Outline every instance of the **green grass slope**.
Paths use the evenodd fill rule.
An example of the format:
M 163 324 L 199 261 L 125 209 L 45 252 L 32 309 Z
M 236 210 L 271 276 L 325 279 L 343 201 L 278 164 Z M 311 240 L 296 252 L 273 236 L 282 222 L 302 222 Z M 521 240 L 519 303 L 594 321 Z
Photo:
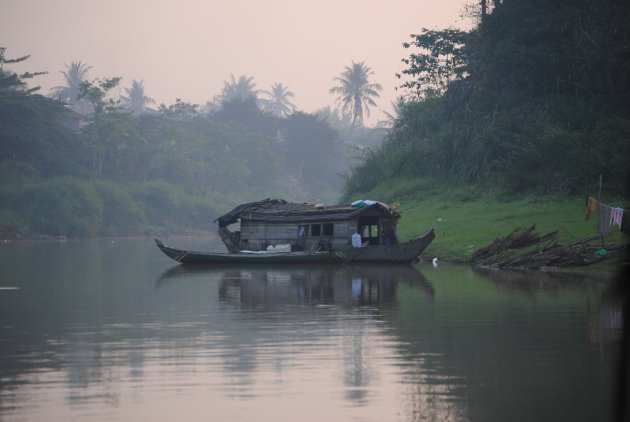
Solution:
M 362 197 L 400 203 L 402 217 L 398 226 L 399 239 L 403 241 L 420 235 L 429 228 L 435 228 L 436 238 L 423 255 L 454 261 L 469 261 L 474 251 L 488 245 L 498 237 L 504 236 L 518 228 L 525 229 L 536 224 L 536 233 L 541 234 L 558 230 L 560 244 L 597 234 L 597 218 L 596 214 L 586 220 L 584 212 L 585 208 L 585 201 L 583 197 L 549 196 L 525 196 L 520 198 L 504 197 L 501 193 L 487 191 L 474 187 L 449 187 L 431 186 L 426 182 L 414 184 L 408 181 L 404 183 L 393 184 L 368 194 L 361 194 Z M 630 239 L 619 231 L 615 225 L 611 230 L 611 234 L 604 239 L 605 244 L 627 243 Z M 624 200 L 617 198 L 605 198 L 604 202 L 611 206 L 624 207 Z M 418 189 L 414 192 L 413 185 Z

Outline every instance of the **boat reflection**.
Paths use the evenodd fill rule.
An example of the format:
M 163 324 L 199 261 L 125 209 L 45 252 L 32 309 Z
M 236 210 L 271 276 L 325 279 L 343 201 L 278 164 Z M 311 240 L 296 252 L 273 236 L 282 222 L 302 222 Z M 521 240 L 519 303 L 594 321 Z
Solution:
M 305 354 L 314 353 L 311 360 L 322 365 L 330 359 L 339 360 L 338 375 L 343 386 L 342 399 L 354 406 L 367 406 L 371 393 L 379 384 L 374 381 L 383 377 L 383 368 L 373 363 L 375 342 L 385 349 L 391 339 L 383 335 L 382 328 L 389 330 L 397 312 L 401 289 L 418 292 L 417 296 L 427 303 L 433 303 L 435 289 L 415 267 L 410 265 L 385 266 L 369 265 L 335 265 L 304 267 L 237 267 L 211 268 L 200 266 L 173 266 L 157 279 L 157 288 L 173 283 L 196 283 L 201 279 L 218 285 L 218 302 L 226 306 L 223 312 L 235 312 L 233 319 L 244 320 L 254 317 L 260 334 L 271 326 L 283 328 L 261 337 L 255 334 L 248 334 L 253 337 L 243 341 L 235 350 L 254 350 L 249 345 L 273 347 L 277 365 L 285 366 L 294 361 L 289 354 L 299 350 Z M 246 362 L 262 361 L 258 351 L 257 356 L 247 356 Z M 239 329 L 225 334 L 229 337 L 238 335 Z M 387 355 L 395 353 L 395 349 L 388 349 Z M 273 336 L 273 346 L 267 338 Z
M 163 273 L 156 281 L 157 287 L 176 280 L 181 281 L 190 276 L 206 275 L 210 278 L 219 278 L 219 299 L 223 302 L 255 307 L 260 306 L 296 304 L 359 306 L 385 306 L 395 303 L 398 285 L 403 282 L 420 290 L 429 301 L 434 299 L 434 288 L 415 266 L 407 265 L 345 265 L 302 267 L 222 267 L 184 266 L 180 265 L 171 268 Z

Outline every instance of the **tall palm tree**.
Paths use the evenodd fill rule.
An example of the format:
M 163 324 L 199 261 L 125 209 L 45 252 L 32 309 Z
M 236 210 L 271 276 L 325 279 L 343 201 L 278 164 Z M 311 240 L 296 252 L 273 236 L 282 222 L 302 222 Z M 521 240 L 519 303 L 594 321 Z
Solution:
M 288 98 L 296 95 L 281 83 L 275 83 L 271 85 L 271 91 L 264 90 L 260 92 L 270 98 L 262 99 L 264 110 L 270 112 L 276 116 L 281 117 L 288 115 L 296 109 L 295 105 Z
M 378 92 L 382 90 L 382 86 L 377 83 L 369 83 L 369 75 L 375 73 L 363 62 L 357 63 L 353 61 L 351 66 L 346 66 L 344 71 L 339 76 L 332 79 L 339 84 L 329 89 L 329 93 L 338 95 L 335 102 L 344 114 L 349 113 L 352 115 L 352 127 L 357 122 L 362 125 L 363 119 L 363 115 L 370 116 L 369 106 L 377 106 L 373 99 L 380 96 Z
M 240 76 L 237 82 L 233 74 L 230 74 L 231 81 L 224 81 L 224 85 L 221 92 L 218 96 L 217 100 L 221 103 L 239 98 L 244 100 L 250 97 L 256 98 L 261 91 L 256 89 L 256 85 L 253 77 L 248 77 L 244 75 Z
M 72 61 L 70 65 L 66 64 L 66 71 L 61 71 L 65 79 L 66 85 L 53 87 L 49 96 L 72 105 L 72 108 L 78 111 L 85 109 L 86 102 L 77 99 L 79 92 L 79 85 L 85 80 L 88 71 L 93 67 L 79 61 Z
M 138 81 L 133 79 L 131 88 L 125 88 L 127 95 L 122 97 L 122 100 L 126 107 L 132 111 L 136 115 L 141 113 L 146 110 L 146 106 L 149 104 L 155 103 L 155 100 L 145 95 L 143 81 Z

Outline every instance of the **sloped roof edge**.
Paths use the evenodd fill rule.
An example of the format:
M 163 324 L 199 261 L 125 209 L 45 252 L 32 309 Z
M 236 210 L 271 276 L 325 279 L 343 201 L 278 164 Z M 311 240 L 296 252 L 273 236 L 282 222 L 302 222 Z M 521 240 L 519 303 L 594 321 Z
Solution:
M 328 206 L 319 206 L 314 204 L 300 203 L 289 203 L 280 199 L 269 199 L 243 204 L 236 207 L 231 211 L 217 218 L 215 221 L 220 227 L 225 227 L 236 222 L 240 219 L 244 219 L 248 221 L 289 222 L 304 222 L 320 220 L 340 220 L 354 217 L 364 213 L 381 212 L 394 218 L 399 218 L 398 214 L 385 204 L 379 202 L 359 208 L 348 205 Z

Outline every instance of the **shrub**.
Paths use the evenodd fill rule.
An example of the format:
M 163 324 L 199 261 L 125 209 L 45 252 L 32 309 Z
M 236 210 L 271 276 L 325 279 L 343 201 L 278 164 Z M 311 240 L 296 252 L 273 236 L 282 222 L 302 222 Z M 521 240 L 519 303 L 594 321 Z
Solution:
M 15 196 L 16 202 L 15 206 L 18 211 L 23 212 L 35 232 L 44 234 L 63 235 L 74 237 L 84 237 L 93 236 L 99 233 L 102 222 L 103 210 L 101 200 L 89 184 L 69 178 L 53 178 L 25 189 Z
M 160 226 L 166 225 L 178 221 L 181 217 L 181 205 L 183 201 L 184 194 L 178 191 L 176 187 L 168 183 L 159 181 L 156 181 L 147 183 L 135 185 L 132 189 L 131 194 L 137 205 L 142 211 L 150 224 Z
M 102 203 L 103 212 L 102 217 L 102 226 L 100 229 L 100 234 L 110 236 L 133 235 L 142 234 L 146 226 L 147 219 L 142 211 L 133 200 L 129 194 L 115 183 L 104 181 L 97 181 L 92 184 Z
M 25 162 L 5 161 L 0 163 L 0 180 L 2 188 L 10 188 L 22 185 L 26 183 L 41 180 L 41 173 L 31 165 Z

